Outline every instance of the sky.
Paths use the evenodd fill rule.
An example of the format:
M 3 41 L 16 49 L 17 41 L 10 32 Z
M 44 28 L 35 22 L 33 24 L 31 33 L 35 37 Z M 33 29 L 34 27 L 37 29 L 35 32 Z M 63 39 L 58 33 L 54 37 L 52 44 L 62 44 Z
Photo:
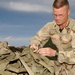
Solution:
M 30 39 L 39 31 L 39 29 L 43 27 L 46 23 L 51 21 L 53 20 L 52 11 L 52 5 L 54 0 L 0 0 L 0 41 L 7 41 L 9 45 L 14 46 L 28 46 L 29 44 Z M 75 20 L 75 0 L 69 0 L 71 10 L 70 17 L 74 18 Z

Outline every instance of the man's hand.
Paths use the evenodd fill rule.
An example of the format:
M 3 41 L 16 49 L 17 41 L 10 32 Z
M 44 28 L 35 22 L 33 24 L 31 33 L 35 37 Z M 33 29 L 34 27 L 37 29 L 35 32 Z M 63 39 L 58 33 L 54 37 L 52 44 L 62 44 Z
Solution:
M 44 56 L 51 56 L 49 57 L 54 56 L 55 56 L 56 52 L 57 51 L 51 48 L 47 48 L 49 47 L 45 48 L 41 48 L 36 52 Z
M 57 51 L 53 49 L 48 47 L 46 48 L 40 48 L 39 50 L 38 46 L 37 46 L 34 44 L 33 44 L 29 46 L 31 47 L 29 48 L 33 48 L 35 53 L 38 53 L 44 56 L 51 56 L 49 57 L 54 56 L 55 56 L 56 52 Z
M 31 46 L 30 44 L 30 48 L 35 49 L 33 50 L 38 50 L 38 46 L 37 46 L 34 44 L 32 44 Z

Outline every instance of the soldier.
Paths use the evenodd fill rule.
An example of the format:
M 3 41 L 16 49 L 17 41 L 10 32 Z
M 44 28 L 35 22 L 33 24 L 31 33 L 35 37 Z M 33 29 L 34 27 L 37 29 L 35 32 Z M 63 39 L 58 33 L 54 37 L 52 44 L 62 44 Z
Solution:
M 69 17 L 70 11 L 69 3 L 68 0 L 54 0 L 53 7 L 53 9 L 54 21 L 47 23 L 44 27 L 40 29 L 37 33 L 30 41 L 30 48 L 34 48 L 34 52 L 40 54 L 44 56 L 48 56 L 50 57 L 57 56 L 57 61 L 53 61 L 54 64 L 52 65 L 54 68 L 55 75 L 75 75 L 75 71 L 74 73 L 75 69 L 75 23 L 74 19 L 73 19 Z M 56 50 L 52 48 L 48 47 L 45 48 L 43 47 L 45 44 L 49 39 L 51 39 L 53 44 L 58 48 Z

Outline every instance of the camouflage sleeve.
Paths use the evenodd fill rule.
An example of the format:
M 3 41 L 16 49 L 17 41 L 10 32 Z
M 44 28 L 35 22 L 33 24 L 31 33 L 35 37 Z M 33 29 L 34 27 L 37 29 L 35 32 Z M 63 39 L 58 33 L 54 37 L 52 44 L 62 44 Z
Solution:
M 33 44 L 38 45 L 36 46 L 40 45 L 38 46 L 43 46 L 48 40 L 50 37 L 49 32 L 52 25 L 51 21 L 50 23 L 48 23 L 36 33 L 36 34 L 30 41 L 30 45 Z
M 61 63 L 65 62 L 66 63 L 71 64 L 75 64 L 75 30 L 74 32 L 75 28 L 74 26 L 74 30 L 71 31 L 71 37 L 72 35 L 71 39 L 72 38 L 71 42 L 70 46 L 71 44 L 71 48 L 68 49 L 70 50 L 64 51 L 64 50 L 60 48 L 62 50 L 59 50 L 58 61 Z M 60 45 L 60 47 L 61 47 L 61 46 Z

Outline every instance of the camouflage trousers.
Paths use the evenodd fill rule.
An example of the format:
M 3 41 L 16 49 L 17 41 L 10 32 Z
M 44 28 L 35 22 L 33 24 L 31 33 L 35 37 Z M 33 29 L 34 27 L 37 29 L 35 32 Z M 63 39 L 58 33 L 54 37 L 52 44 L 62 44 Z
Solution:
M 64 63 L 60 64 L 58 61 L 54 61 L 54 69 L 55 75 L 75 75 L 75 64 L 70 64 Z

